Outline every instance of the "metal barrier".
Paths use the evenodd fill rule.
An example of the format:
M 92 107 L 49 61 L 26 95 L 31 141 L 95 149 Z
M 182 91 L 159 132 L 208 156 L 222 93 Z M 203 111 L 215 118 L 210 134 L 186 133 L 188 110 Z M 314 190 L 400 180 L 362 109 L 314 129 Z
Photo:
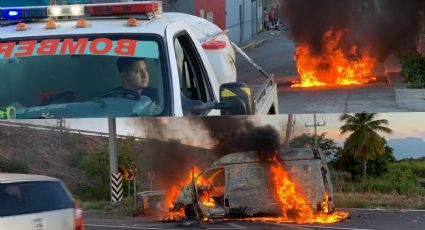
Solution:
M 28 128 L 32 129 L 49 131 L 60 132 L 65 132 L 78 134 L 85 135 L 89 135 L 103 137 L 108 137 L 109 135 L 108 133 L 92 131 L 75 129 L 63 128 L 51 126 L 43 125 L 28 124 L 15 122 L 7 121 L 0 121 L 0 126 L 4 126 L 22 128 Z M 117 135 L 117 138 L 123 139 L 134 138 L 134 140 L 139 141 L 143 141 L 147 139 L 138 137 L 122 135 Z

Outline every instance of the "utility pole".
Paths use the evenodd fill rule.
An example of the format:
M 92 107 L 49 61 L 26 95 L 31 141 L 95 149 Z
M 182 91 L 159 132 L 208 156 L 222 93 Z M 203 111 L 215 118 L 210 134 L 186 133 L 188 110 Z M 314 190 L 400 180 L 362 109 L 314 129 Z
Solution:
M 58 118 L 57 121 L 58 135 L 57 133 L 58 137 L 57 140 L 59 148 L 62 149 L 62 141 L 64 130 L 66 127 L 65 123 L 65 119 L 63 118 Z
M 118 172 L 117 148 L 116 129 L 116 119 L 114 118 L 108 118 L 109 141 L 109 159 L 110 173 L 111 197 L 111 201 L 113 200 L 112 198 L 114 193 L 113 188 L 113 184 L 112 177 L 111 177 L 113 174 Z
M 293 114 L 289 114 L 288 117 L 287 127 L 286 130 L 285 145 L 285 149 L 289 149 L 290 147 L 290 143 L 292 135 L 294 119 L 294 115 Z
M 326 123 L 321 124 L 317 122 L 317 116 L 318 115 L 314 114 L 314 124 L 312 125 L 305 124 L 306 127 L 314 127 L 314 148 L 318 149 L 317 136 L 317 127 L 326 126 Z

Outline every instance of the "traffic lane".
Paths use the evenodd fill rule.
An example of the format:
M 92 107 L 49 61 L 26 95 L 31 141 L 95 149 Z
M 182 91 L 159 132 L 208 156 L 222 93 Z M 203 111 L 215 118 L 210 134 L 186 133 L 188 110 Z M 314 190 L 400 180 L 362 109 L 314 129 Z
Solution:
M 164 229 L 168 229 L 172 230 L 177 229 L 230 229 L 234 230 L 243 229 L 282 229 L 295 230 L 300 229 L 309 230 L 314 229 L 318 230 L 322 229 L 337 230 L 367 230 L 371 229 L 380 230 L 388 230 L 409 229 L 416 230 L 424 229 L 425 223 L 425 211 L 389 210 L 349 209 L 350 215 L 348 219 L 338 223 L 323 225 L 319 224 L 303 225 L 291 224 L 271 223 L 240 221 L 217 221 L 213 223 L 204 223 L 186 228 L 180 227 L 175 223 L 165 223 L 158 221 L 143 219 L 140 217 L 126 217 L 104 216 L 96 216 L 86 215 L 85 221 L 87 230 L 112 229 Z
M 340 223 L 333 224 L 332 227 L 341 227 L 360 228 L 364 228 L 380 230 L 387 230 L 410 229 L 417 230 L 421 229 L 425 229 L 425 211 L 403 210 L 384 210 L 362 209 L 350 209 L 350 219 Z
M 247 230 L 252 229 L 275 230 L 289 230 L 310 229 L 314 228 L 307 228 L 304 226 L 293 225 L 287 224 L 273 224 L 267 223 L 245 222 L 227 222 L 229 223 L 215 224 L 206 224 L 196 225 L 188 227 L 180 227 L 176 224 L 147 224 L 129 225 L 104 225 L 86 224 L 85 227 L 86 230 L 99 230 L 103 229 L 110 230 L 132 230 L 136 229 L 157 230 L 170 230 L 193 229 L 198 229 L 221 230 Z
M 256 36 L 256 40 L 266 39 L 266 41 L 258 47 L 246 50 L 247 55 L 269 73 L 272 73 L 276 76 L 293 76 L 297 74 L 296 64 L 293 57 L 295 50 L 295 46 L 294 42 L 288 39 L 279 33 L 275 32 L 265 32 Z M 238 80 L 250 84 L 259 84 L 264 83 L 265 78 L 249 63 L 241 56 L 237 54 L 236 60 L 236 64 L 238 75 Z

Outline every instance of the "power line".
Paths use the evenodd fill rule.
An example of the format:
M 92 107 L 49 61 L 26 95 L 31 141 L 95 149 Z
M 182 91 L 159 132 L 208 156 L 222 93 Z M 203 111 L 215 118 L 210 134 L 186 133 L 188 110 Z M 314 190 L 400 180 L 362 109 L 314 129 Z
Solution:
M 314 116 L 314 124 L 310 125 L 306 123 L 305 126 L 308 127 L 314 127 L 314 148 L 318 149 L 317 138 L 317 127 L 326 126 L 326 124 L 324 121 L 321 125 L 318 121 L 317 123 L 317 117 L 315 113 Z

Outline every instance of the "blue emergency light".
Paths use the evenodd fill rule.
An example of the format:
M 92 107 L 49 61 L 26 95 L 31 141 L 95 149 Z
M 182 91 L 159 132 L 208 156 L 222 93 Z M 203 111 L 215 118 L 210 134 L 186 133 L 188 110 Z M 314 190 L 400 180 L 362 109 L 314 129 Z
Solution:
M 6 19 L 18 19 L 22 18 L 23 14 L 23 9 L 4 9 L 3 11 L 2 9 L 2 13 L 1 15 Z
M 47 12 L 46 7 L 23 7 L 21 8 L 0 8 L 0 19 L 7 20 L 32 19 L 31 18 L 35 19 L 40 18 L 47 18 Z

